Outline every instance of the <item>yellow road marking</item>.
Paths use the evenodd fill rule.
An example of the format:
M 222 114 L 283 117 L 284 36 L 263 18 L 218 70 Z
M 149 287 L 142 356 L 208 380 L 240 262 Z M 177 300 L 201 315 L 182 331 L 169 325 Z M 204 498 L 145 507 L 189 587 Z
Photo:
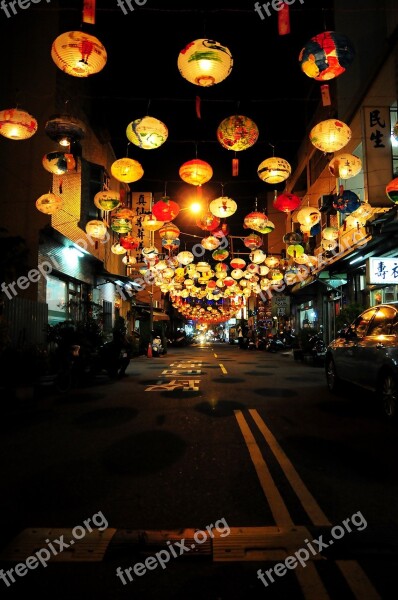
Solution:
M 219 365 L 223 374 L 227 374 L 228 373 L 223 364 L 220 363 Z

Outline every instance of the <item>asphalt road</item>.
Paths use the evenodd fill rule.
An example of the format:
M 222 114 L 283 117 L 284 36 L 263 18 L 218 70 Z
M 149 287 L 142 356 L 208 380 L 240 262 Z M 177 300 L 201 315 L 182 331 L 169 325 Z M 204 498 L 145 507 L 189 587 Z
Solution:
M 1 502 L 0 590 L 2 598 L 24 598 L 36 592 L 43 598 L 150 599 L 155 598 L 208 600 L 274 598 L 299 600 L 396 598 L 398 550 L 398 426 L 383 420 L 375 397 L 349 387 L 339 398 L 327 392 L 323 368 L 293 361 L 292 355 L 241 350 L 236 346 L 221 344 L 169 349 L 168 355 L 160 358 L 139 357 L 130 363 L 127 378 L 114 382 L 105 378 L 62 397 L 45 393 L 36 401 L 27 398 L 14 405 L 4 404 L 0 428 Z

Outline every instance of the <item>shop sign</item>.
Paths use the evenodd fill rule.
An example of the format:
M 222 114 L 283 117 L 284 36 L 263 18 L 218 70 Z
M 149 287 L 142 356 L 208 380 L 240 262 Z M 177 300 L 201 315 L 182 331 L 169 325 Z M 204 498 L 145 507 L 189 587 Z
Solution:
M 367 260 L 366 267 L 366 279 L 368 284 L 375 285 L 398 284 L 398 258 L 386 257 L 372 257 Z

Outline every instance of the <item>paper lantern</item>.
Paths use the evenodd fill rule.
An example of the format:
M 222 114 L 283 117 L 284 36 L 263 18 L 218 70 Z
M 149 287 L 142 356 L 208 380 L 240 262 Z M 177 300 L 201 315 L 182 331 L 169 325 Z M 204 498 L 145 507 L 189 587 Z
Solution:
M 287 254 L 292 257 L 300 256 L 300 255 L 304 254 L 304 247 L 298 244 L 293 244 L 295 245 L 289 245 L 287 249 Z
M 122 262 L 127 265 L 130 266 L 132 266 L 136 264 L 137 263 L 137 259 L 136 258 L 129 255 L 127 255 L 122 258 Z M 126 252 L 126 250 L 123 251 Z
M 316 208 L 311 206 L 307 206 L 300 209 L 297 214 L 296 218 L 299 223 L 306 226 L 311 227 L 316 224 L 321 220 L 321 212 Z
M 284 235 L 283 238 L 284 243 L 289 244 L 300 244 L 302 241 L 302 235 L 296 232 L 291 232 Z
M 228 236 L 230 231 L 228 226 L 227 223 L 221 223 L 217 228 L 212 230 L 212 235 L 221 238 Z
M 61 152 L 51 152 L 44 155 L 42 162 L 43 167 L 49 172 L 56 175 L 62 175 L 68 172 L 73 170 L 76 166 L 76 162 L 73 154 Z
M 332 240 L 324 239 L 321 241 L 321 245 L 323 249 L 327 251 L 331 251 L 335 249 L 337 247 L 338 243 L 336 240 Z
M 268 234 L 274 231 L 275 227 L 274 223 L 269 220 L 265 222 L 264 223 L 261 227 L 259 227 L 255 230 L 262 234 Z
M 163 247 L 171 251 L 179 248 L 181 241 L 177 238 L 173 239 L 167 238 L 163 238 L 162 241 L 162 247 Z
M 291 167 L 289 163 L 285 160 L 281 158 L 276 157 L 273 157 L 263 160 L 258 167 L 257 172 L 260 179 L 270 184 L 276 184 L 284 181 L 290 176 L 291 172 Z
M 171 240 L 179 237 L 180 233 L 180 229 L 173 223 L 169 222 L 163 225 L 159 230 L 159 234 L 160 238 L 165 239 Z
M 117 160 L 112 163 L 111 168 L 111 172 L 114 177 L 119 181 L 127 183 L 131 183 L 136 181 L 142 178 L 144 174 L 144 171 L 141 165 L 138 161 L 126 157 Z
M 51 56 L 57 67 L 67 74 L 76 77 L 88 77 L 101 71 L 104 67 L 107 61 L 107 54 L 105 49 L 101 42 L 95 37 L 81 31 L 70 31 L 62 34 L 56 38 L 52 45 Z
M 204 238 L 203 238 L 201 242 L 202 247 L 206 249 L 207 250 L 214 250 L 219 247 L 221 243 L 219 239 L 214 236 L 208 236 Z
M 343 190 L 341 194 L 339 194 L 333 203 L 333 208 L 337 209 L 339 212 L 352 213 L 360 207 L 361 202 L 357 194 L 349 190 Z
M 123 247 L 120 243 L 117 242 L 111 245 L 111 251 L 113 254 L 120 255 L 126 254 L 127 249 Z
M 220 83 L 230 74 L 233 64 L 233 58 L 228 48 L 215 41 L 201 38 L 189 43 L 179 54 L 177 64 L 179 72 L 187 81 L 198 86 L 207 87 Z
M 322 232 L 322 237 L 326 240 L 334 240 L 338 239 L 339 235 L 339 232 L 338 228 L 334 227 L 326 227 Z
M 351 138 L 352 133 L 350 128 L 344 122 L 334 119 L 328 119 L 319 123 L 312 128 L 309 138 L 314 147 L 323 152 L 328 153 L 335 152 L 347 145 Z
M 174 220 L 180 212 L 180 208 L 178 204 L 172 200 L 169 196 L 165 196 L 155 203 L 152 208 L 152 213 L 155 217 L 161 221 L 166 222 Z
M 126 135 L 130 142 L 143 149 L 155 149 L 161 146 L 168 139 L 168 130 L 166 126 L 162 121 L 150 116 L 145 116 L 145 117 L 134 120 L 127 126 Z
M 146 259 L 152 259 L 157 257 L 158 253 L 158 249 L 154 246 L 147 246 L 149 247 L 144 247 L 142 250 L 142 254 L 145 260 Z
M 373 210 L 372 206 L 368 203 L 364 202 L 360 204 L 360 205 L 352 214 L 352 216 L 357 216 L 366 220 L 373 214 Z
M 220 262 L 226 260 L 227 257 L 228 259 L 229 253 L 226 249 L 217 249 L 213 251 L 212 256 L 213 259 Z
M 398 202 L 398 178 L 395 178 L 387 184 L 386 189 L 386 194 L 389 199 L 394 203 L 397 204 Z
M 209 207 L 210 212 L 217 217 L 222 218 L 226 218 L 233 215 L 237 209 L 237 204 L 232 198 L 222 196 L 210 202 Z
M 230 264 L 233 269 L 244 269 L 246 265 L 246 261 L 245 260 L 238 257 L 236 258 L 231 259 Z
M 192 185 L 196 186 L 200 186 L 209 181 L 213 175 L 213 170 L 210 164 L 202 160 L 198 159 L 194 159 L 184 163 L 179 170 L 179 175 L 183 181 Z
M 120 234 L 124 234 L 129 233 L 132 229 L 133 225 L 131 219 L 116 215 L 112 215 L 111 220 L 110 226 L 113 231 Z
M 243 240 L 244 245 L 252 250 L 253 250 L 260 247 L 263 243 L 263 241 L 262 237 L 258 235 L 253 233 L 248 236 L 246 236 Z
M 178 262 L 184 265 L 187 265 L 193 262 L 194 258 L 194 255 L 189 251 L 183 251 L 178 253 L 176 257 L 178 260 Z
M 344 180 L 354 177 L 359 174 L 362 168 L 362 164 L 361 159 L 354 155 L 350 154 L 339 154 L 332 159 L 329 164 L 329 170 L 332 175 L 337 178 L 346 179 Z
M 205 213 L 196 220 L 196 225 L 203 230 L 207 231 L 211 231 L 217 228 L 220 224 L 220 219 L 212 214 L 210 211 L 208 211 Z
M 297 195 L 291 194 L 285 193 L 287 194 L 281 194 L 274 200 L 273 205 L 279 211 L 287 213 L 292 211 L 296 209 L 301 204 L 301 200 Z
M 241 279 L 244 275 L 244 271 L 241 269 L 233 269 L 231 272 L 231 277 L 236 280 L 237 280 Z
M 52 193 L 48 193 L 41 196 L 37 199 L 36 204 L 36 208 L 41 212 L 45 214 L 53 214 L 62 208 L 63 204 L 62 198 Z
M 103 240 L 106 236 L 107 232 L 107 228 L 106 224 L 102 221 L 98 220 L 90 220 L 86 225 L 85 229 L 87 234 L 91 237 L 97 240 Z
M 82 121 L 68 114 L 61 114 L 59 115 L 53 115 L 46 123 L 45 128 L 45 132 L 49 138 L 64 147 L 70 146 L 74 142 L 78 142 L 84 138 L 86 133 L 86 126 Z
M 0 111 L 0 134 L 9 139 L 17 141 L 31 138 L 36 133 L 38 126 L 36 119 L 31 115 L 24 111 L 16 109 L 8 109 Z
M 332 31 L 326 31 L 313 37 L 304 47 L 300 52 L 299 59 L 302 71 L 309 77 L 319 81 L 327 81 L 339 76 L 352 64 L 355 56 L 355 51 L 349 39 L 343 34 Z
M 161 221 L 156 218 L 155 215 L 151 214 L 150 215 L 146 214 L 141 219 L 141 224 L 142 228 L 148 231 L 156 231 L 160 229 L 164 224 L 164 221 Z
M 268 256 L 265 260 L 265 265 L 271 269 L 278 267 L 280 263 L 280 259 L 274 256 Z
M 130 235 L 124 235 L 124 236 L 120 238 L 120 245 L 127 250 L 131 250 L 136 249 L 138 248 L 140 243 L 140 239 L 137 237 Z
M 244 217 L 244 228 L 248 228 L 257 231 L 262 228 L 266 226 L 268 221 L 268 217 L 263 213 L 255 211 L 250 213 Z
M 226 149 L 236 151 L 242 151 L 249 148 L 255 144 L 259 136 L 259 131 L 257 126 L 254 121 L 247 117 L 242 115 L 233 115 L 223 120 L 217 128 L 217 138 L 220 144 Z
M 97 193 L 94 197 L 94 203 L 97 208 L 106 212 L 112 211 L 119 207 L 121 202 L 120 197 L 120 193 L 116 191 L 104 190 Z
M 261 249 L 257 249 L 252 252 L 251 253 L 249 257 L 252 263 L 258 265 L 265 261 L 266 255 Z

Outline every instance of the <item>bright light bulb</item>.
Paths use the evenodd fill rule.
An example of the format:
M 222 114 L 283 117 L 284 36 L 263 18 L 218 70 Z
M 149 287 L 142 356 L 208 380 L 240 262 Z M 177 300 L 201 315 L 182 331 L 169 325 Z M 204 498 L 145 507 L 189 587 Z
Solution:
M 192 213 L 197 214 L 201 211 L 201 207 L 200 203 L 196 202 L 195 202 L 190 205 L 190 209 Z

